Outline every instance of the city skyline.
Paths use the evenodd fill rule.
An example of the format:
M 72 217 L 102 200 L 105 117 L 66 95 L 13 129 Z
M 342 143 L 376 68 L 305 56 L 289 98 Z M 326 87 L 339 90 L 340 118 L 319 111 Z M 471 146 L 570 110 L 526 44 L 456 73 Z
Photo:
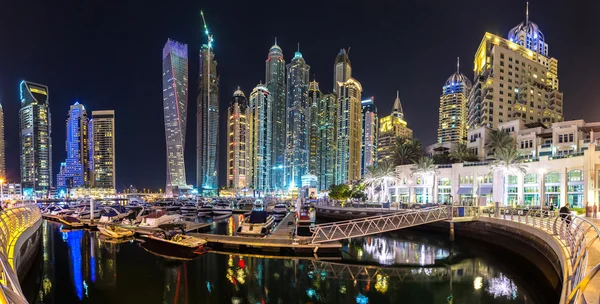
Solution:
M 376 104 L 380 111 L 380 117 L 388 114 L 391 107 L 393 93 L 399 89 L 409 125 L 415 132 L 415 137 L 422 139 L 424 144 L 430 144 L 435 142 L 436 135 L 439 98 L 439 87 L 448 76 L 457 56 L 465 58 L 460 68 L 470 80 L 473 76 L 471 59 L 484 32 L 491 32 L 505 38 L 510 29 L 524 20 L 524 2 L 515 1 L 506 5 L 499 17 L 480 11 L 486 17 L 478 16 L 473 20 L 473 24 L 465 39 L 458 37 L 464 51 L 452 51 L 452 46 L 448 44 L 448 50 L 444 50 L 444 59 L 434 59 L 434 63 L 428 63 L 427 67 L 431 74 L 427 76 L 427 91 L 411 87 L 410 82 L 386 80 L 387 84 L 372 84 L 384 78 L 393 78 L 386 69 L 366 67 L 371 63 L 365 52 L 372 48 L 364 48 L 355 40 L 343 36 L 334 44 L 311 43 L 305 36 L 297 35 L 291 31 L 286 34 L 271 32 L 252 36 L 258 39 L 255 45 L 247 47 L 248 55 L 241 52 L 222 54 L 228 47 L 235 48 L 235 42 L 231 41 L 231 34 L 224 34 L 228 31 L 237 32 L 236 28 L 228 28 L 224 22 L 222 12 L 208 8 L 204 11 L 219 16 L 212 26 L 222 38 L 216 41 L 215 47 L 219 58 L 219 75 L 228 78 L 221 92 L 220 99 L 228 101 L 237 84 L 247 91 L 261 80 L 261 68 L 253 68 L 263 64 L 265 49 L 272 44 L 274 35 L 279 37 L 279 44 L 288 56 L 283 58 L 289 60 L 291 53 L 285 49 L 292 50 L 296 48 L 296 41 L 300 41 L 303 49 L 303 54 L 311 65 L 311 81 L 314 73 L 322 88 L 330 88 L 331 70 L 331 58 L 340 47 L 350 46 L 354 73 L 364 87 L 364 96 L 375 96 Z M 97 93 L 105 89 L 81 80 L 75 80 L 73 86 L 59 85 L 60 81 L 53 79 L 48 72 L 43 73 L 38 71 L 31 73 L 28 67 L 17 68 L 9 66 L 7 70 L 18 76 L 3 75 L 0 90 L 2 104 L 5 111 L 5 132 L 7 140 L 7 160 L 8 178 L 15 180 L 19 173 L 15 169 L 15 148 L 19 145 L 15 141 L 16 135 L 15 110 L 15 84 L 19 81 L 18 77 L 46 84 L 57 97 L 52 97 L 50 103 L 50 111 L 54 113 L 53 120 L 55 125 L 61 125 L 65 121 L 68 104 L 79 98 L 88 106 L 95 108 L 114 108 L 120 113 L 119 107 L 128 100 L 131 104 L 117 117 L 133 117 L 140 122 L 124 126 L 124 135 L 118 135 L 123 141 L 116 144 L 124 147 L 117 149 L 125 154 L 123 161 L 117 163 L 126 166 L 116 172 L 123 172 L 124 178 L 118 178 L 121 189 L 128 184 L 157 188 L 164 184 L 164 165 L 164 156 L 157 158 L 150 155 L 158 155 L 153 150 L 149 152 L 150 156 L 143 156 L 140 160 L 132 160 L 133 153 L 129 151 L 142 142 L 144 147 L 160 136 L 156 131 L 156 109 L 150 109 L 149 104 L 155 104 L 160 96 L 159 89 L 154 85 L 146 87 L 135 82 L 131 88 L 133 92 L 143 92 L 143 98 L 126 98 L 127 94 L 119 98 L 102 97 L 103 93 Z M 566 35 L 568 22 L 550 21 L 556 16 L 558 9 L 554 7 L 554 15 L 552 9 L 545 4 L 533 2 L 530 8 L 530 19 L 534 20 L 544 32 L 546 42 L 550 45 L 549 56 L 557 58 L 560 62 L 561 91 L 565 94 L 565 120 L 581 118 L 592 121 L 597 120 L 598 116 L 594 109 L 586 111 L 579 110 L 585 102 L 592 102 L 595 88 L 581 84 L 575 86 L 573 82 L 589 80 L 575 78 L 570 53 L 565 51 L 566 47 L 560 44 L 560 35 Z M 197 10 L 193 14 L 196 18 L 191 22 L 186 22 L 177 30 L 169 30 L 177 40 L 191 43 L 190 52 L 198 54 L 198 41 L 205 39 L 198 30 L 191 30 L 200 24 Z M 236 65 L 232 54 L 244 55 L 242 60 L 248 63 L 249 67 L 243 69 L 251 72 L 250 76 L 246 75 L 240 77 L 227 68 L 220 69 L 224 65 Z M 398 49 L 398 62 L 403 62 L 402 56 L 418 62 L 419 55 L 407 49 Z M 142 160 L 146 163 L 157 163 L 151 176 L 144 176 L 144 170 L 136 170 Z M 59 160 L 65 159 L 65 149 L 54 149 L 52 166 L 57 169 Z M 144 47 L 154 53 L 169 35 L 163 31 L 153 39 L 162 40 L 161 44 Z M 187 174 L 194 176 L 190 168 L 195 165 L 193 160 L 194 152 L 186 151 Z M 64 144 L 64 133 L 59 129 L 54 132 L 54 146 Z M 197 55 L 195 61 L 190 63 L 190 75 L 197 76 Z M 193 31 L 193 35 L 181 39 L 177 33 L 183 29 Z M 384 38 L 375 37 L 373 44 L 378 45 L 383 43 Z M 105 77 L 96 83 L 108 83 L 109 77 Z M 140 137 L 134 138 L 127 135 L 134 131 Z M 440 19 L 438 26 L 451 24 Z M 139 107 L 144 106 L 144 111 L 131 112 Z M 411 74 L 409 65 L 402 73 Z M 190 78 L 193 93 L 196 82 Z M 222 129 L 225 123 L 222 118 L 219 123 Z M 225 102 L 220 102 L 221 109 L 227 106 Z M 224 172 L 224 166 L 219 165 L 220 173 Z M 410 47 L 419 50 L 421 46 L 414 45 Z M 416 105 L 420 103 L 426 105 L 419 109 Z M 399 68 L 402 64 L 390 62 Z M 188 146 L 194 146 L 188 137 Z M 574 39 L 585 34 L 579 32 Z M 577 86 L 582 86 L 583 90 L 575 90 Z M 188 123 L 192 126 L 193 120 L 189 119 Z M 153 63 L 144 61 L 145 66 Z M 93 99 L 93 105 L 86 100 Z M 424 54 L 429 53 L 423 46 Z M 580 7 L 581 14 L 586 9 Z M 421 122 L 431 119 L 427 124 Z M 222 175 L 220 185 L 224 184 Z M 187 108 L 191 112 L 196 112 L 191 108 Z M 159 122 L 158 128 L 164 128 Z M 324 89 L 323 94 L 330 93 Z M 131 142 L 125 142 L 127 137 Z M 194 184 L 192 179 L 188 184 Z M 562 29 L 556 30 L 559 25 Z M 257 57 L 257 53 L 263 54 Z

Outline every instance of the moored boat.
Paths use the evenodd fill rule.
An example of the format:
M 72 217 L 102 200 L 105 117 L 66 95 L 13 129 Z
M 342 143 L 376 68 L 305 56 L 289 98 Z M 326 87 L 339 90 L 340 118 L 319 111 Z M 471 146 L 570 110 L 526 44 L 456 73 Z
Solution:
M 198 207 L 198 213 L 203 215 L 205 214 L 212 213 L 213 211 L 213 205 L 207 202 Z
M 190 259 L 200 254 L 205 252 L 204 247 L 208 241 L 188 235 L 186 235 L 182 225 L 172 224 L 170 225 L 162 225 L 150 235 L 142 235 L 144 242 L 143 246 L 150 251 L 167 258 L 184 259 Z
M 116 226 L 114 225 L 100 225 L 96 227 L 102 235 L 113 238 L 121 238 L 133 236 L 135 233 L 134 231 Z
M 170 214 L 163 210 L 155 210 L 148 215 L 142 218 L 140 225 L 140 227 L 157 227 L 164 224 L 174 223 L 180 220 L 180 216 L 176 214 Z
M 84 222 L 83 224 L 78 218 L 71 216 L 61 216 L 63 217 L 59 217 L 56 219 L 64 225 L 70 228 L 79 228 L 84 226 Z
M 276 216 L 284 216 L 288 213 L 288 209 L 286 205 L 282 203 L 279 203 L 275 205 L 272 211 L 273 215 Z
M 271 229 L 273 226 L 275 220 L 273 216 L 268 214 L 266 211 L 261 211 L 255 210 L 243 221 L 237 232 L 238 235 L 247 236 L 264 236 L 270 233 Z
M 102 223 L 113 223 L 121 220 L 125 218 L 130 214 L 134 212 L 133 210 L 129 209 L 129 210 L 124 207 L 118 205 L 114 205 L 116 206 L 105 207 L 106 211 L 100 218 L 99 222 Z
M 216 215 L 225 215 L 232 214 L 233 211 L 230 204 L 222 201 L 220 202 L 219 202 L 213 206 L 213 214 Z

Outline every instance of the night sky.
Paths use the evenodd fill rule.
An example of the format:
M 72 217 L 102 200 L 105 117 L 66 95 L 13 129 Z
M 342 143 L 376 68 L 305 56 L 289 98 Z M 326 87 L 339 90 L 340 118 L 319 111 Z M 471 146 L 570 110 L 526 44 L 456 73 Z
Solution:
M 363 84 L 363 98 L 373 95 L 381 117 L 389 114 L 398 89 L 409 127 L 426 146 L 436 141 L 439 97 L 443 83 L 455 71 L 456 57 L 461 56 L 461 71 L 472 79 L 472 57 L 486 31 L 506 37 L 509 30 L 525 19 L 525 0 L 484 1 L 423 1 L 378 0 L 362 1 L 143 1 L 139 0 L 103 1 L 92 0 L 36 1 L 4 1 L 0 8 L 0 101 L 4 110 L 8 180 L 19 180 L 18 120 L 17 115 L 19 107 L 18 84 L 23 79 L 48 85 L 52 121 L 54 178 L 65 156 L 65 122 L 70 104 L 78 100 L 85 105 L 89 115 L 92 110 L 114 109 L 116 117 L 116 146 L 117 188 L 121 190 L 131 184 L 141 188 L 165 188 L 165 141 L 163 121 L 161 54 L 167 37 L 189 44 L 189 113 L 186 149 L 187 182 L 195 185 L 195 125 L 199 46 L 206 40 L 201 31 L 202 23 L 199 12 L 203 9 L 210 29 L 214 34 L 216 55 L 221 82 L 221 127 L 225 130 L 227 105 L 237 85 L 248 95 L 253 87 L 265 78 L 265 61 L 275 36 L 283 50 L 286 62 L 290 62 L 299 42 L 301 52 L 324 93 L 330 92 L 332 86 L 334 58 L 341 47 L 349 48 L 354 77 Z M 599 98 L 600 94 L 600 25 L 597 21 L 600 4 L 597 0 L 560 1 L 530 1 L 530 20 L 538 24 L 549 45 L 550 56 L 558 58 L 560 87 L 564 94 L 566 119 L 600 120 Z M 225 137 L 221 135 L 220 184 L 225 182 Z

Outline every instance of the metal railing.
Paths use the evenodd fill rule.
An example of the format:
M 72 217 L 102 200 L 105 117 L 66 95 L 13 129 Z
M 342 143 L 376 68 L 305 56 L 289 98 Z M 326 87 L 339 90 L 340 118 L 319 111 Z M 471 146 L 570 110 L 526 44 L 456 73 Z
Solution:
M 310 243 L 321 243 L 381 233 L 418 225 L 445 220 L 449 219 L 449 210 L 448 206 L 425 209 L 374 216 L 357 219 L 321 224 L 311 227 L 312 237 L 310 237 Z
M 22 292 L 16 272 L 15 257 L 15 246 L 21 234 L 40 220 L 41 220 L 41 213 L 39 208 L 36 204 L 31 204 L 3 210 L 0 213 L 0 303 L 5 303 L 26 304 L 27 302 Z
M 566 283 L 566 303 L 586 303 L 583 296 L 590 281 L 597 277 L 600 270 L 600 264 L 591 266 L 588 272 L 588 260 L 590 249 L 593 245 L 600 246 L 600 229 L 591 222 L 584 218 L 567 214 L 560 214 L 556 211 L 537 209 L 526 210 L 522 209 L 506 208 L 500 208 L 496 210 L 493 208 L 487 208 L 482 211 L 489 215 L 487 216 L 506 220 L 523 223 L 540 229 L 557 238 L 564 246 L 568 253 L 569 264 L 567 268 L 567 274 L 568 280 Z

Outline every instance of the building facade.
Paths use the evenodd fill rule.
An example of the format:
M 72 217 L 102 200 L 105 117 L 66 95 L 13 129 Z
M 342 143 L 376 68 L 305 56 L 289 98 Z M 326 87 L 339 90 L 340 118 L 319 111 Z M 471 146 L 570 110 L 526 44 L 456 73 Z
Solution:
M 317 188 L 322 191 L 328 189 L 330 185 L 335 184 L 335 174 L 337 143 L 337 125 L 336 121 L 337 113 L 337 95 L 334 93 L 324 95 L 319 99 L 317 113 L 318 122 L 317 137 L 317 172 L 313 174 L 317 175 Z
M 272 130 L 271 126 L 272 112 L 271 106 L 272 104 L 271 95 L 266 87 L 261 83 L 253 89 L 250 96 L 249 107 L 249 133 L 250 181 L 250 185 L 254 190 L 257 197 L 272 190 L 271 183 L 271 179 L 273 175 L 273 170 L 282 168 L 273 168 L 271 160 Z
M 89 122 L 88 132 L 89 136 L 90 154 L 89 152 L 91 173 L 90 186 L 97 189 L 103 189 L 109 192 L 115 192 L 116 188 L 115 151 L 115 115 L 114 110 L 104 110 L 100 111 L 92 111 L 92 117 Z
M 286 66 L 287 70 L 287 103 L 286 126 L 286 145 L 284 171 L 285 181 L 285 186 L 289 188 L 295 188 L 300 186 L 302 176 L 308 173 L 308 147 L 309 99 L 308 95 L 309 77 L 310 66 L 305 61 L 300 52 L 298 50 L 290 63 Z
M 357 80 L 351 78 L 344 82 L 338 82 L 338 88 L 337 90 L 340 94 L 338 98 L 337 115 L 336 124 L 337 122 L 337 136 L 336 140 L 337 146 L 336 153 L 335 184 L 349 183 L 358 181 L 361 177 L 361 157 L 362 127 L 362 109 L 361 102 L 362 86 Z
M 26 81 L 20 82 L 20 91 L 21 107 L 19 111 L 20 147 L 20 171 L 22 187 L 25 196 L 47 196 L 53 185 L 52 180 L 52 154 L 51 123 L 49 107 L 49 95 L 47 86 Z
M 197 164 L 196 177 L 199 192 L 205 195 L 215 195 L 218 187 L 218 150 L 219 128 L 219 77 L 216 70 L 217 64 L 212 44 L 210 42 L 201 46 L 200 57 L 199 91 L 197 101 Z
M 228 109 L 228 115 L 227 158 L 227 166 L 228 180 L 227 187 L 235 190 L 237 193 L 243 189 L 248 187 L 248 180 L 250 160 L 250 147 L 249 118 L 249 111 L 248 102 L 245 95 L 239 88 L 234 93 Z
M 56 186 L 59 193 L 68 189 L 83 187 L 89 186 L 90 178 L 89 179 L 90 168 L 89 164 L 88 121 L 87 113 L 84 106 L 77 101 L 75 104 L 70 106 L 66 126 L 66 147 L 67 157 L 64 163 L 61 163 L 60 171 L 57 175 L 57 181 Z
M 363 131 L 361 149 L 361 175 L 364 176 L 367 172 L 367 168 L 374 166 L 377 162 L 377 148 L 379 125 L 379 121 L 377 112 L 377 108 L 374 104 L 374 99 L 373 97 L 362 101 L 361 100 L 362 110 Z
M 275 39 L 275 44 L 270 48 L 266 62 L 266 86 L 271 95 L 272 103 L 271 107 L 273 113 L 271 129 L 272 143 L 272 151 L 271 155 L 272 167 L 282 169 L 274 170 L 272 176 L 271 185 L 274 190 L 281 190 L 284 186 L 284 172 L 283 168 L 285 159 L 286 137 L 286 65 L 281 48 L 277 44 Z
M 449 77 L 442 88 L 442 94 L 440 97 L 438 135 L 438 143 L 454 142 L 457 143 L 464 143 L 467 135 L 467 112 L 468 99 L 472 85 L 470 80 L 464 74 L 460 73 L 459 67 L 461 67 L 457 61 L 457 71 Z
M 318 165 L 318 152 L 319 134 L 318 130 L 320 125 L 319 124 L 318 105 L 321 98 L 321 93 L 318 82 L 312 81 L 309 85 L 309 92 L 308 125 L 309 130 L 308 147 L 308 173 L 315 175 L 317 171 Z
M 169 39 L 166 43 L 163 49 L 162 75 L 163 81 L 163 103 L 166 145 L 167 167 L 165 194 L 169 197 L 179 195 L 181 191 L 191 190 L 186 181 L 184 152 L 185 150 L 185 140 L 187 124 L 188 82 L 188 45 Z
M 340 51 L 336 57 L 334 65 L 333 93 L 334 91 L 339 95 L 338 88 L 339 90 L 338 82 L 345 82 L 351 78 L 351 63 L 349 59 L 348 52 L 344 49 L 340 49 Z
M 558 70 L 558 61 L 548 55 L 548 47 L 544 40 L 544 36 L 536 24 L 530 21 L 527 14 L 526 21 L 518 25 L 510 31 L 507 39 L 486 32 L 474 57 L 474 80 L 469 103 L 468 123 L 470 128 L 477 128 L 483 126 L 496 129 L 500 123 L 515 119 L 519 119 L 527 123 L 539 122 L 548 126 L 555 122 L 563 121 L 563 94 L 559 91 Z
M 404 118 L 404 114 L 399 96 L 399 92 L 397 92 L 397 96 L 394 102 L 392 112 L 390 115 L 383 117 L 379 120 L 379 135 L 377 148 L 378 156 L 377 155 L 378 162 L 387 162 L 392 161 L 398 138 L 413 139 L 413 133 L 411 129 L 407 127 L 407 123 Z

